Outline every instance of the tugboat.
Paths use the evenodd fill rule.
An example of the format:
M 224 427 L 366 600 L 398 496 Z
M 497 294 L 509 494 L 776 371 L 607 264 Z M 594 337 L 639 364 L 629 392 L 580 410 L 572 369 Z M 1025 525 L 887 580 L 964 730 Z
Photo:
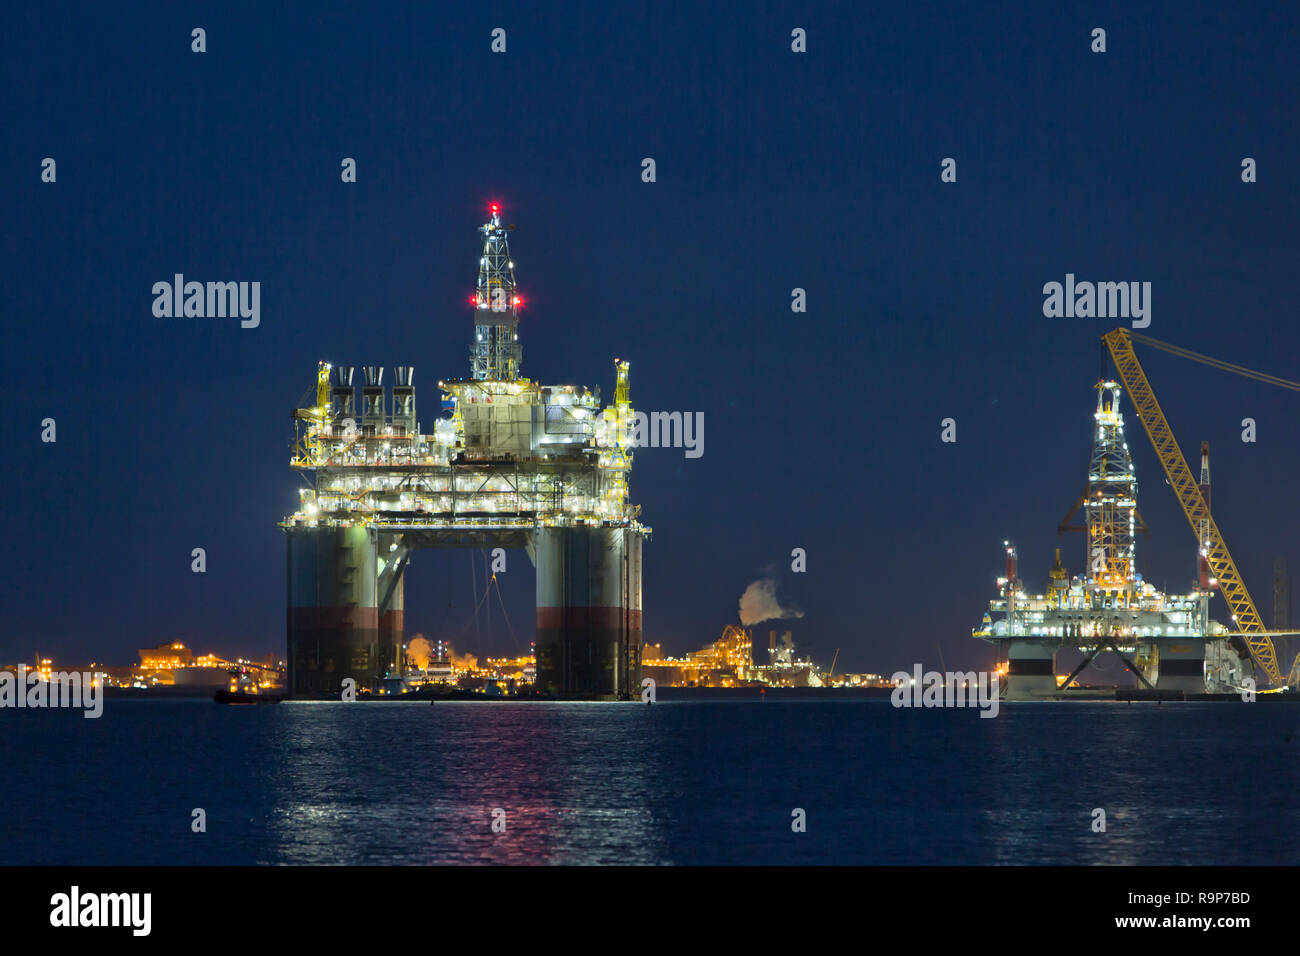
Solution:
M 234 668 L 229 671 L 232 677 L 232 689 L 218 689 L 214 695 L 214 701 L 220 704 L 246 704 L 279 703 L 282 698 L 276 695 L 258 693 L 257 683 L 251 678 L 247 668 Z
M 275 695 L 253 694 L 240 691 L 232 691 L 221 689 L 214 694 L 214 701 L 220 704 L 273 704 L 281 702 L 281 698 Z

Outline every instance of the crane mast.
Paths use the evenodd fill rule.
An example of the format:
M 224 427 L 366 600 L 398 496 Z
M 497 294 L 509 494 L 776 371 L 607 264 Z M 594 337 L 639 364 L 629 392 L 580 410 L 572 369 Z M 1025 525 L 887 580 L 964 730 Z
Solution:
M 1211 514 L 1200 487 L 1185 459 L 1133 348 L 1134 335 L 1122 327 L 1104 335 L 1103 340 L 1168 479 L 1203 550 L 1209 569 L 1232 613 L 1232 619 L 1256 662 L 1274 686 L 1283 683 L 1275 649 L 1243 579 Z M 1168 347 L 1142 336 L 1140 340 L 1199 361 L 1205 357 Z M 1236 371 L 1246 371 L 1210 360 L 1206 363 Z M 1208 463 L 1206 459 L 1205 478 L 1208 487 Z
M 1206 558 L 1208 547 L 1208 525 L 1203 519 L 1198 530 L 1198 586 L 1201 591 L 1208 593 L 1213 587 L 1215 583 L 1211 576 L 1208 562 Z M 1211 487 L 1208 440 L 1201 443 L 1201 464 L 1199 488 L 1208 513 L 1211 506 Z

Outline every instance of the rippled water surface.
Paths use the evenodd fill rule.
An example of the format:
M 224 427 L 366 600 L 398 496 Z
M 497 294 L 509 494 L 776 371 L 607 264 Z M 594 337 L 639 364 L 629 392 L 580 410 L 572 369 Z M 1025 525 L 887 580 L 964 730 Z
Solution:
M 368 703 L 227 707 L 204 701 L 108 701 L 98 721 L 67 711 L 0 711 L 0 753 L 5 771 L 0 812 L 0 861 L 7 864 L 492 863 L 1216 863 L 1300 863 L 1300 706 L 1292 704 L 1005 704 L 996 719 L 980 719 L 975 711 L 893 709 L 887 701 L 663 702 L 658 704 Z M 191 833 L 192 809 L 206 810 L 207 833 Z M 506 833 L 491 831 L 493 808 L 506 810 Z M 793 809 L 806 811 L 807 832 L 791 832 Z M 1106 833 L 1091 830 L 1094 807 L 1107 813 Z

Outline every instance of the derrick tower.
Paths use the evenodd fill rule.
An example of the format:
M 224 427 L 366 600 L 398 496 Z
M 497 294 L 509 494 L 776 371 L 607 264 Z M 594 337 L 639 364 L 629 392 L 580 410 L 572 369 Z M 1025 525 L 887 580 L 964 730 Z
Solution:
M 494 202 L 489 206 L 490 220 L 479 228 L 483 241 L 476 289 L 470 300 L 475 312 L 475 338 L 471 351 L 473 380 L 514 381 L 519 378 L 522 356 L 518 332 L 519 310 L 523 303 L 514 279 L 514 266 L 509 247 L 508 234 L 515 227 L 502 225 L 500 217 L 501 206 Z
M 1134 552 L 1137 483 L 1119 408 L 1121 383 L 1105 379 L 1096 385 L 1098 394 L 1087 490 L 1085 494 L 1087 583 L 1096 601 L 1109 606 L 1127 606 L 1132 600 L 1136 587 Z

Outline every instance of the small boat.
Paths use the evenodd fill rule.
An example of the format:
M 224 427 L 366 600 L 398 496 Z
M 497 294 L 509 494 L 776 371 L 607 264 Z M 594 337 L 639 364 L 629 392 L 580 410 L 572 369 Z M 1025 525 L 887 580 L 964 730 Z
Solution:
M 220 704 L 270 704 L 279 703 L 282 698 L 274 695 L 252 694 L 241 692 L 233 692 L 222 688 L 214 693 L 214 701 Z

